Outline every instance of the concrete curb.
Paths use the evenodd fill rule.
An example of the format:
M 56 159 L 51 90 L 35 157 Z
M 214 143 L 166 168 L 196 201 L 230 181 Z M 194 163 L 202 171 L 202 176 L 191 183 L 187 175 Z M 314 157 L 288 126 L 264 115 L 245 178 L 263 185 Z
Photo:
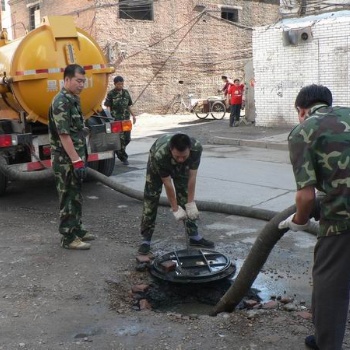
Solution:
M 263 140 L 251 140 L 239 139 L 214 136 L 209 141 L 210 144 L 225 145 L 246 146 L 251 147 L 262 148 L 278 150 L 284 150 L 288 151 L 288 144 L 285 142 L 282 143 Z

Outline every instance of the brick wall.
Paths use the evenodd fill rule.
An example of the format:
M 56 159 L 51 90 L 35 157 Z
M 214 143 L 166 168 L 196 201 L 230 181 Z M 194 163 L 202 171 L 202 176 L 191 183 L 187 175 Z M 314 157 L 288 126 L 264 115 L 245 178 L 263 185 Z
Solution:
M 252 57 L 252 26 L 274 23 L 278 17 L 278 4 L 274 1 L 264 2 L 237 0 L 204 0 L 199 2 L 208 8 L 207 14 L 202 16 L 194 8 L 198 1 L 192 0 L 162 0 L 154 1 L 154 21 L 147 21 L 119 19 L 118 1 L 106 0 L 95 1 L 83 0 L 70 1 L 41 0 L 40 4 L 41 8 L 41 16 L 70 14 L 74 16 L 76 25 L 85 30 L 96 39 L 114 67 L 117 74 L 124 76 L 126 86 L 130 91 L 135 103 L 134 109 L 138 113 L 166 113 L 179 91 L 185 95 L 192 92 L 197 98 L 217 95 L 217 89 L 222 87 L 221 75 L 227 73 L 233 77 L 244 78 L 244 64 Z M 239 8 L 239 23 L 233 23 L 221 19 L 220 3 Z M 22 11 L 25 7 L 25 1 L 12 0 L 15 17 L 18 22 L 27 20 Z M 185 84 L 179 85 L 180 79 Z M 112 88 L 112 76 L 110 86 Z
M 290 20 L 284 20 L 271 27 L 260 27 L 253 31 L 253 60 L 255 84 L 256 125 L 267 126 L 296 125 L 298 120 L 294 105 L 295 98 L 301 87 L 314 83 L 325 85 L 331 89 L 334 99 L 334 104 L 343 105 L 349 105 L 350 90 L 349 83 L 349 43 L 348 34 L 350 27 L 350 11 L 346 11 L 320 16 L 312 16 Z M 295 45 L 283 46 L 282 30 L 307 28 L 311 28 L 312 34 L 311 40 Z

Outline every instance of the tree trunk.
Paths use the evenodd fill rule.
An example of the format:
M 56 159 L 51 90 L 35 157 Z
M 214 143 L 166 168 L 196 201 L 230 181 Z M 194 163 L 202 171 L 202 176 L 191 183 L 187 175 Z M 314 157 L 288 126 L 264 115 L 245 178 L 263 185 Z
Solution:
M 278 224 L 283 220 L 284 220 L 296 211 L 295 205 L 293 205 L 273 217 L 265 226 L 257 238 L 233 284 L 217 304 L 211 314 L 211 316 L 215 316 L 221 312 L 232 312 L 247 293 L 254 282 L 256 278 L 267 259 L 271 251 L 275 245 L 288 229 L 278 229 Z

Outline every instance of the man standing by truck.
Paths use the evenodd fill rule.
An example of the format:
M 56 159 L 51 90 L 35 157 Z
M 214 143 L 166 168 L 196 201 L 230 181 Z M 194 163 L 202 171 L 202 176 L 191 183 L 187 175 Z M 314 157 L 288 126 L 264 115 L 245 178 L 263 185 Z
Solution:
M 88 233 L 83 227 L 81 219 L 82 215 L 82 181 L 87 176 L 86 165 L 87 157 L 86 150 L 85 129 L 84 119 L 82 114 L 79 96 L 84 87 L 85 81 L 85 70 L 80 65 L 72 64 L 66 67 L 64 71 L 64 85 L 60 92 L 53 99 L 49 112 L 49 130 L 52 159 L 52 167 L 54 172 L 56 185 L 59 197 L 60 220 L 59 231 L 62 235 L 61 246 L 67 249 L 83 250 L 90 249 L 90 244 L 85 242 L 95 238 L 92 234 Z
M 132 100 L 130 94 L 128 90 L 124 89 L 124 79 L 120 76 L 116 76 L 114 79 L 115 88 L 108 92 L 104 105 L 108 108 L 114 120 L 130 120 L 130 114 L 133 118 L 133 124 L 137 123 L 136 122 L 136 117 L 134 113 L 131 108 L 132 104 Z M 121 149 L 115 152 L 118 158 L 124 165 L 129 165 L 128 159 L 128 155 L 126 152 L 126 146 L 130 143 L 131 139 L 131 131 L 121 133 Z

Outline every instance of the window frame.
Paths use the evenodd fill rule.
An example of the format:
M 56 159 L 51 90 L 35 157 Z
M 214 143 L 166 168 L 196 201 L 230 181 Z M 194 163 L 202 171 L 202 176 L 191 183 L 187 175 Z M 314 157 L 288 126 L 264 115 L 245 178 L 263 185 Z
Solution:
M 28 7 L 29 11 L 29 30 L 32 30 L 36 28 L 40 25 L 40 5 L 41 4 L 37 3 L 33 5 Z M 37 21 L 37 11 L 39 11 L 39 21 Z
M 222 6 L 220 7 L 221 13 L 221 18 L 228 21 L 235 23 L 238 23 L 239 21 L 239 14 L 240 8 L 227 6 Z M 233 15 L 232 19 L 228 18 L 231 17 L 227 15 L 231 14 Z M 226 16 L 223 15 L 226 14 Z
M 150 21 L 154 21 L 154 0 L 148 0 L 149 4 L 144 1 L 140 2 L 141 4 L 138 9 L 135 9 L 136 5 L 137 5 L 137 1 L 133 0 L 119 0 L 119 19 L 141 20 Z

